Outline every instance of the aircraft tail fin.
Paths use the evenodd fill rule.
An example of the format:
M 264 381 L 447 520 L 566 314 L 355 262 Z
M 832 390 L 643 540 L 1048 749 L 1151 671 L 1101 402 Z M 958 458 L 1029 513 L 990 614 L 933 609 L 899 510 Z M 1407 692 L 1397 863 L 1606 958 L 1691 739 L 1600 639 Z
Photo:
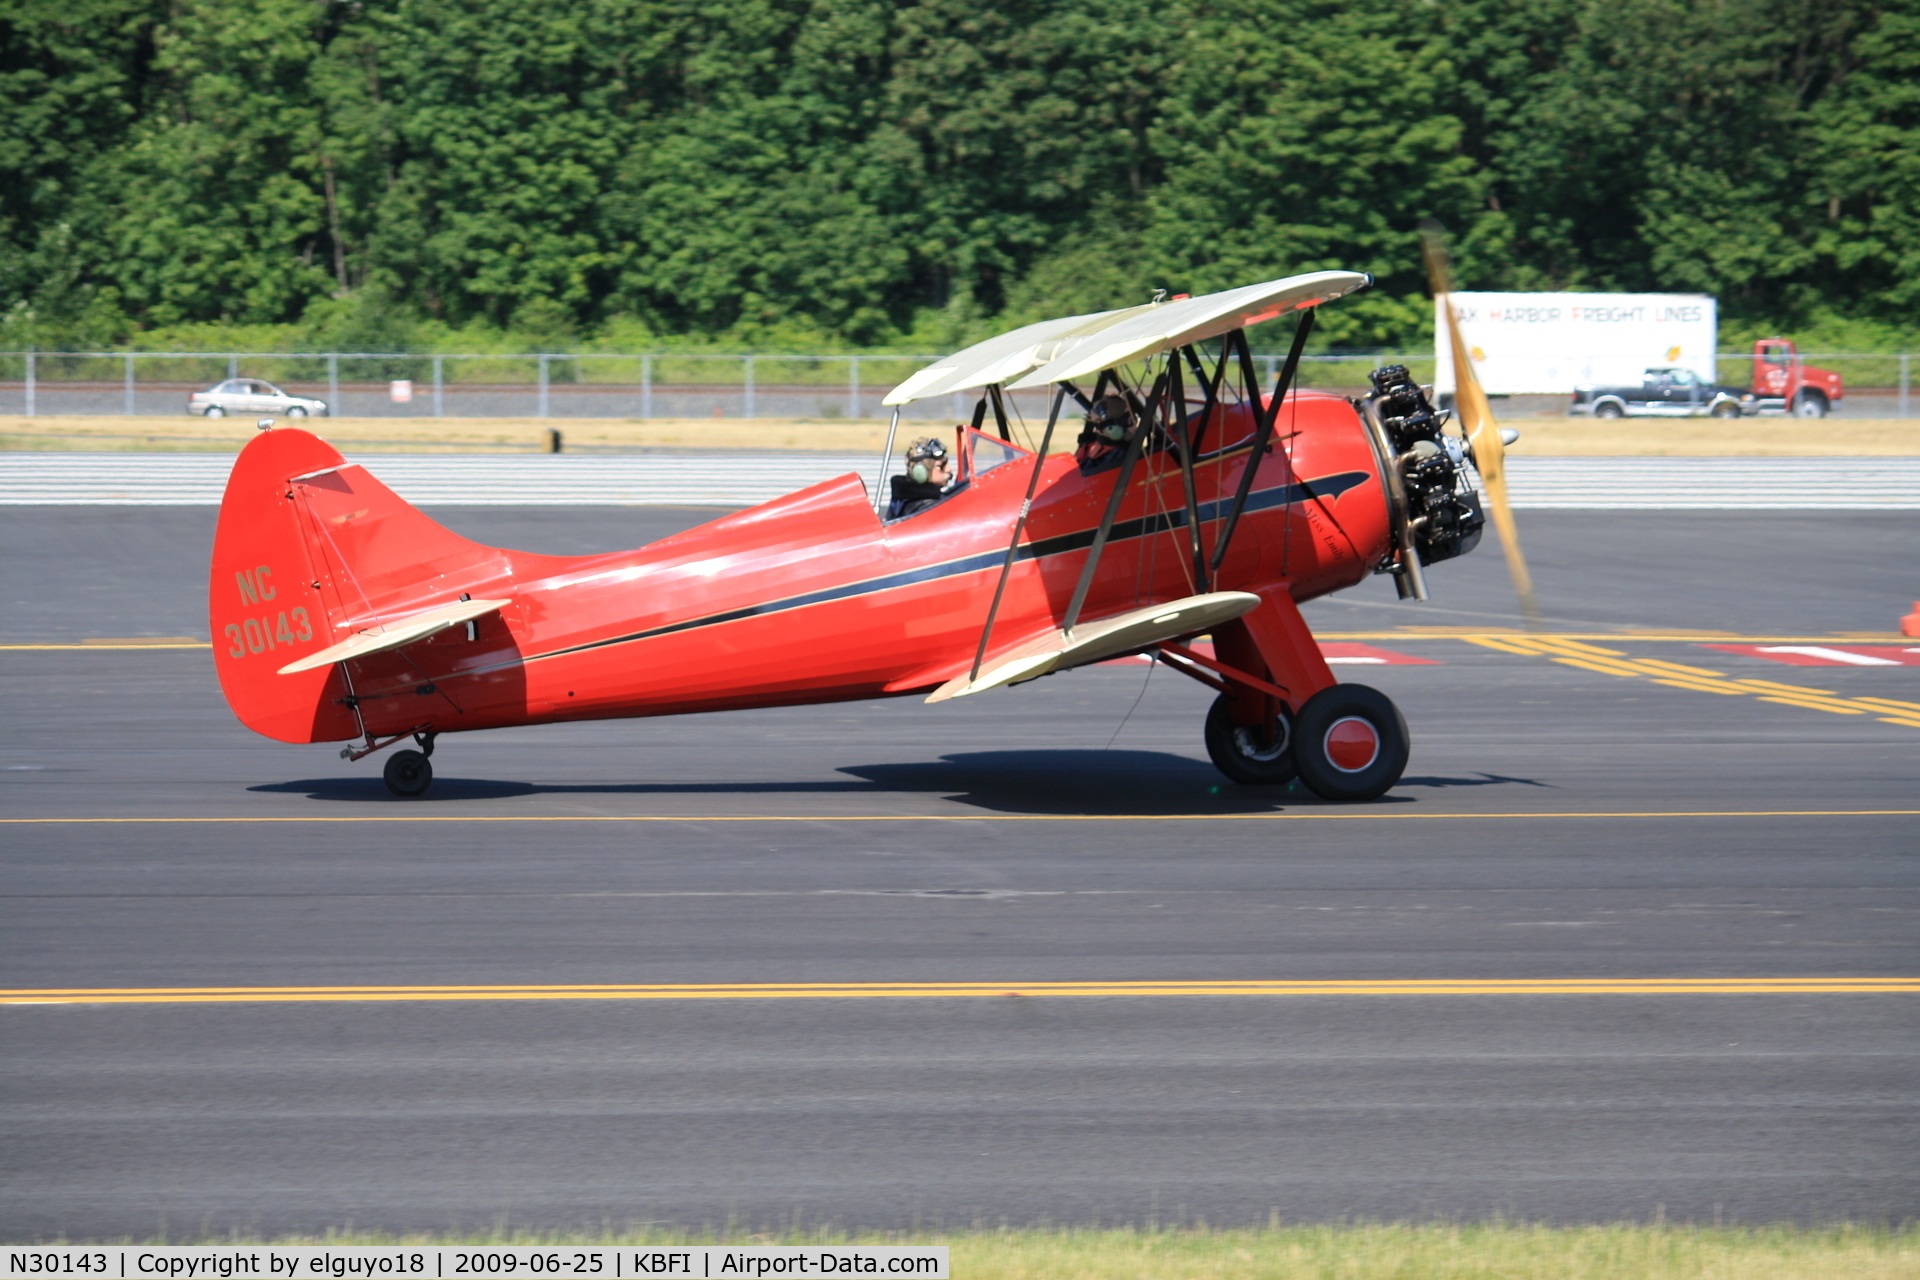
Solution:
M 459 593 L 501 597 L 513 574 L 510 553 L 475 544 L 443 528 L 310 432 L 282 428 L 258 434 L 238 456 L 222 499 L 210 565 L 209 616 L 215 662 L 223 693 L 239 720 L 259 733 L 285 742 L 344 740 L 363 732 L 339 662 L 302 663 L 330 648 L 352 653 L 346 642 L 366 631 L 454 600 Z

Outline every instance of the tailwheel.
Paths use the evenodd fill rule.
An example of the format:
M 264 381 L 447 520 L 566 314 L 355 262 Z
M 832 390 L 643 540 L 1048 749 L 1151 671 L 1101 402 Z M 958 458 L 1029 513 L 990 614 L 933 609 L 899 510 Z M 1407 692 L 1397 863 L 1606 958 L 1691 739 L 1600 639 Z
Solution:
M 1367 801 L 1381 796 L 1401 778 L 1409 756 L 1409 736 L 1404 718 L 1389 698 L 1369 686 L 1339 683 L 1309 698 L 1296 717 L 1291 754 L 1302 782 L 1320 798 L 1338 802 Z
M 399 796 L 418 796 L 427 790 L 433 778 L 433 771 L 425 753 L 412 750 L 401 750 L 389 757 L 383 771 L 384 780 L 389 790 Z
M 1244 726 L 1236 723 L 1231 714 L 1231 697 L 1222 694 L 1213 704 L 1205 721 L 1204 737 L 1209 756 L 1221 772 L 1234 782 L 1249 785 L 1285 785 L 1296 777 L 1297 769 L 1291 754 L 1292 718 L 1283 705 L 1273 722 L 1267 725 Z

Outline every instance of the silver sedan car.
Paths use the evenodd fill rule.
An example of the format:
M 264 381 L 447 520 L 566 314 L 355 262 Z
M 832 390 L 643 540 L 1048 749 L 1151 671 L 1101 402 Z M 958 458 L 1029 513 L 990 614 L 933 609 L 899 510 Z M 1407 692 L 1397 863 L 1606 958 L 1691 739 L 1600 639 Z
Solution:
M 207 417 L 222 417 L 231 414 L 276 414 L 290 418 L 328 415 L 328 407 L 325 401 L 291 395 L 263 380 L 250 378 L 234 378 L 222 382 L 207 390 L 191 394 L 186 411 Z

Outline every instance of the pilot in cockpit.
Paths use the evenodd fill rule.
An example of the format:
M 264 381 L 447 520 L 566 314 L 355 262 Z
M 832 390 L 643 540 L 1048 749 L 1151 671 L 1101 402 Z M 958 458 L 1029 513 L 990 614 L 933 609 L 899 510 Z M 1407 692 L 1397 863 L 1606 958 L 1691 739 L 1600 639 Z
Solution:
M 887 514 L 887 520 L 900 519 L 930 508 L 946 497 L 954 479 L 947 447 L 935 437 L 922 437 L 911 442 L 905 454 L 906 472 L 891 478 L 892 495 Z
M 1134 422 L 1134 412 L 1125 395 L 1109 393 L 1094 401 L 1085 416 L 1085 425 L 1078 438 L 1074 456 L 1083 474 L 1091 474 L 1119 464 L 1123 460 L 1128 433 Z

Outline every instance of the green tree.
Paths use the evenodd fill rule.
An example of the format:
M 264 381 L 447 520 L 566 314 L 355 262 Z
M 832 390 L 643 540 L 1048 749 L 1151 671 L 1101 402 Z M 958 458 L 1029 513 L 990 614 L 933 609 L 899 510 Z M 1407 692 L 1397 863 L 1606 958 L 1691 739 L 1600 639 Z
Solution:
M 1870 313 L 1912 328 L 1920 299 L 1920 2 L 1891 0 L 1864 15 L 1863 28 L 1839 68 L 1832 89 L 1813 107 L 1808 133 L 1818 177 L 1809 194 L 1825 207 L 1813 242 L 1820 264 L 1829 271 L 1823 295 L 1859 300 Z
M 73 338 L 97 341 L 113 336 L 120 304 L 109 273 L 100 272 L 89 242 L 97 241 L 99 212 L 112 194 L 92 177 L 104 159 L 123 149 L 151 106 L 153 41 L 166 9 L 156 0 L 17 0 L 0 13 L 0 208 L 0 297 L 17 321 L 15 339 L 49 345 Z
M 1148 200 L 1147 259 L 1172 286 L 1197 292 L 1307 270 L 1341 268 L 1369 271 L 1381 281 L 1377 295 L 1328 312 L 1328 341 L 1372 344 L 1397 337 L 1417 312 L 1406 299 L 1422 287 L 1414 228 L 1424 215 L 1456 221 L 1480 207 L 1483 179 L 1462 148 L 1462 121 L 1453 109 L 1457 74 L 1438 24 L 1438 9 L 1383 0 L 1216 0 L 1196 7 L 1168 87 L 1165 117 L 1155 142 L 1168 176 Z
M 956 0 L 595 0 L 560 7 L 456 0 L 18 0 L 0 20 L 0 309 L 15 341 L 102 341 L 129 326 L 280 325 L 312 342 L 386 345 L 469 325 L 559 344 L 604 332 L 882 343 L 931 334 L 953 341 L 1017 321 L 1331 266 L 1373 271 L 1380 287 L 1327 314 L 1322 340 L 1341 346 L 1412 342 L 1428 323 L 1412 228 L 1430 214 L 1453 227 L 1462 284 L 1484 288 L 1698 289 L 1719 295 L 1728 316 L 1793 318 L 1830 304 L 1886 322 L 1909 315 L 1920 269 L 1920 0 L 1779 0 L 1768 7 L 1683 0 L 1353 0 L 1012 0 L 986 9 Z

